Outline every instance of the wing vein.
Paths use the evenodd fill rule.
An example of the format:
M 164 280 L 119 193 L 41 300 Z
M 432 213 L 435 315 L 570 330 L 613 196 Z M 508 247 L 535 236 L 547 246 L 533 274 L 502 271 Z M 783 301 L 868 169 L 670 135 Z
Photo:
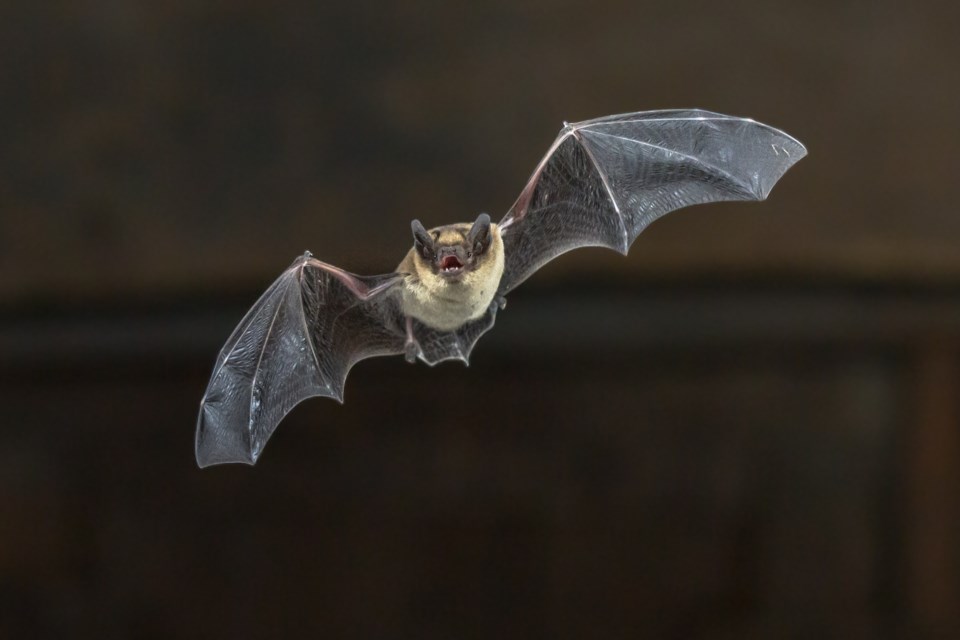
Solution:
M 729 172 L 721 168 L 706 162 L 701 159 L 686 153 L 657 144 L 604 132 L 595 129 L 593 133 L 607 137 L 621 140 L 625 142 L 631 142 L 666 152 L 666 153 L 676 155 L 688 160 L 693 164 L 722 175 L 735 184 L 744 188 L 753 193 L 749 186 L 743 184 L 742 180 L 737 178 Z
M 304 271 L 306 264 L 305 264 L 300 267 L 300 273 L 298 279 L 301 285 L 300 289 L 301 293 L 299 297 L 300 309 L 300 319 L 305 335 L 310 346 L 310 352 L 318 372 L 322 371 L 312 336 L 306 321 L 306 315 L 303 308 L 302 287 L 302 279 L 304 276 Z
M 250 390 L 250 395 L 248 419 L 248 431 L 251 430 L 254 422 L 253 409 L 254 391 L 257 379 L 260 373 L 262 360 L 277 318 L 282 307 L 282 304 L 278 304 L 272 318 L 269 326 L 264 336 L 263 345 L 261 346 L 253 376 L 251 377 Z
M 643 122 L 671 122 L 694 121 L 742 121 L 745 119 L 727 116 L 704 116 L 702 117 L 674 117 L 652 118 L 634 118 L 622 120 L 606 120 L 602 122 L 587 121 L 573 125 L 580 129 L 585 129 L 596 126 L 613 123 L 620 124 L 631 124 Z
M 580 145 L 584 150 L 600 177 L 603 185 L 613 205 L 618 217 L 623 244 L 622 252 L 625 253 L 629 250 L 630 242 L 629 235 L 626 226 L 626 222 L 608 180 L 606 173 L 601 167 L 597 161 L 593 153 L 579 134 L 574 129 L 574 134 Z
M 805 150 L 805 146 L 793 136 L 773 126 L 747 118 L 741 118 L 716 113 L 707 116 L 673 117 L 649 118 L 633 118 L 622 120 L 605 120 L 601 122 L 590 120 L 570 125 L 579 129 L 595 131 L 594 127 L 612 123 L 621 124 L 630 124 L 656 122 L 738 122 L 752 125 L 784 137 Z

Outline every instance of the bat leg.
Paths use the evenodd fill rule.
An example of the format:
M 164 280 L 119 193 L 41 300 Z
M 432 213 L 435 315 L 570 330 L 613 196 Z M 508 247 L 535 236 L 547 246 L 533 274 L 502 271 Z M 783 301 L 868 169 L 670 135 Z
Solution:
M 410 363 L 415 363 L 417 358 L 421 351 L 420 346 L 413 334 L 413 318 L 408 316 L 406 319 L 406 339 L 404 347 L 405 357 L 406 361 Z

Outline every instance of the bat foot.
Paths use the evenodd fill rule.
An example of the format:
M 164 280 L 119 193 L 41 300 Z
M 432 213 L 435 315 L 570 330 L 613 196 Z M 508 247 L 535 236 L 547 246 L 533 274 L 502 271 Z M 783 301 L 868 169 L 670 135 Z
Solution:
M 404 355 L 407 362 L 412 364 L 415 363 L 417 358 L 421 351 L 420 346 L 414 335 L 413 324 L 413 317 L 407 316 L 405 321 L 406 335 L 406 339 L 404 347 Z
M 507 305 L 506 297 L 502 295 L 499 295 L 494 298 L 494 301 L 498 308 L 498 310 L 505 310 Z
M 415 363 L 420 352 L 420 347 L 416 341 L 409 341 L 405 343 L 404 352 L 404 356 L 406 361 L 411 364 Z

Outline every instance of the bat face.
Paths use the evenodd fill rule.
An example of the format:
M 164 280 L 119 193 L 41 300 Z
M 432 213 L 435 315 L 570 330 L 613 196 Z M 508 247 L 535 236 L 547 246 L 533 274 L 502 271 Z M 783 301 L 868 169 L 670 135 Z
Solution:
M 407 274 L 399 296 L 403 314 L 439 331 L 453 331 L 482 316 L 487 312 L 496 294 L 505 264 L 502 238 L 496 225 L 492 224 L 488 215 L 481 213 L 476 222 L 455 224 L 427 230 L 415 219 L 411 225 L 414 237 L 414 245 L 398 268 L 398 272 Z
M 418 220 L 414 220 L 411 225 L 414 237 L 414 260 L 420 273 L 428 272 L 450 284 L 460 283 L 471 273 L 482 268 L 490 259 L 490 247 L 492 239 L 490 220 L 488 214 L 481 214 L 473 224 L 462 223 L 438 227 L 427 231 Z

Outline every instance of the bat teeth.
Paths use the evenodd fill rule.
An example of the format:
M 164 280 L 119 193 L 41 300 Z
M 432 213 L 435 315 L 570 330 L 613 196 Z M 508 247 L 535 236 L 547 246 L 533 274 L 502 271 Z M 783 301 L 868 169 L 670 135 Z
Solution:
M 448 256 L 442 259 L 441 266 L 441 271 L 448 272 L 457 271 L 463 268 L 463 264 L 454 256 Z

